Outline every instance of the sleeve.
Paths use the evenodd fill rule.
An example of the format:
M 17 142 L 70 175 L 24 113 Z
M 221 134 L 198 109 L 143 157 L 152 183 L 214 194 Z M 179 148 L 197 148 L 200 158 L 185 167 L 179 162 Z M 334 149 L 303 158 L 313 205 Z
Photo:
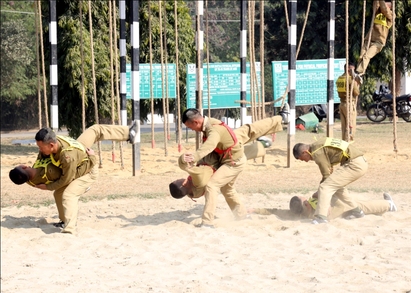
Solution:
M 350 88 L 352 83 L 354 84 L 353 85 L 353 93 L 352 97 L 358 97 L 360 93 L 360 91 L 359 84 L 356 82 L 353 83 L 353 82 L 353 78 L 351 76 L 349 80 L 350 84 Z
M 221 135 L 220 134 L 216 129 L 212 129 L 209 134 L 206 141 L 204 143 L 194 154 L 194 161 L 197 162 L 212 152 L 217 146 L 221 139 Z
M 50 190 L 56 190 L 62 187 L 67 186 L 70 182 L 74 180 L 76 174 L 77 168 L 77 164 L 76 160 L 73 159 L 69 151 L 64 154 L 61 154 L 60 162 L 61 162 L 60 168 L 62 169 L 62 173 L 61 178 L 47 185 L 47 189 Z
M 332 167 L 328 158 L 325 150 L 326 148 L 321 149 L 316 155 L 314 160 L 315 162 L 318 166 L 322 175 L 322 178 L 321 183 L 329 177 L 331 173 L 331 167 Z
M 379 2 L 379 6 L 381 11 L 385 16 L 388 20 L 392 21 L 393 17 L 393 13 L 391 9 L 387 7 L 385 1 L 377 1 Z

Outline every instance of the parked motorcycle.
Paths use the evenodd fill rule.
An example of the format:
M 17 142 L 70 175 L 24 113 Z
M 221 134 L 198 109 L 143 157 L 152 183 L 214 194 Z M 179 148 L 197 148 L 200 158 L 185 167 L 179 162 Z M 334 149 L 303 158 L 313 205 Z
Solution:
M 366 113 L 367 118 L 372 121 L 377 123 L 381 122 L 385 120 L 387 116 L 392 119 L 393 115 L 393 104 L 392 95 L 390 91 L 387 86 L 380 85 L 379 91 L 375 91 L 373 95 L 373 104 L 369 105 Z M 407 94 L 396 97 L 396 115 L 401 118 L 407 122 L 411 122 L 411 94 Z

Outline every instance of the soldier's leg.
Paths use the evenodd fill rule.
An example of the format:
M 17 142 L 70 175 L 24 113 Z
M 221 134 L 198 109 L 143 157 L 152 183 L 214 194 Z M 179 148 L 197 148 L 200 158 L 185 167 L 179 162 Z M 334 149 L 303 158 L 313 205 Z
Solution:
M 212 225 L 214 219 L 214 215 L 217 201 L 217 196 L 220 190 L 225 193 L 226 200 L 229 205 L 231 210 L 234 212 L 236 217 L 242 217 L 246 215 L 246 209 L 238 195 L 232 187 L 236 178 L 244 170 L 246 162 L 246 158 L 244 155 L 242 158 L 234 162 L 235 165 L 227 164 L 221 166 L 213 175 L 209 181 L 206 187 L 205 192 L 205 205 L 203 214 L 202 219 L 204 224 Z M 226 189 L 222 188 L 231 183 Z
M 356 131 L 357 113 L 356 107 L 356 103 L 354 103 L 352 104 L 351 113 L 351 117 L 350 115 L 351 121 L 350 125 L 351 129 L 351 133 L 350 136 L 351 140 L 354 140 L 355 135 Z
M 369 200 L 367 201 L 357 201 L 358 205 L 359 206 L 361 210 L 363 210 L 365 214 L 374 214 L 379 215 L 389 211 L 390 209 L 390 203 L 386 200 Z
M 65 187 L 62 187 L 62 188 L 55 190 L 53 194 L 55 199 L 56 207 L 57 205 L 58 214 L 60 221 L 65 221 L 64 211 L 63 204 L 63 193 L 65 189 Z
M 347 129 L 346 131 L 347 123 L 347 112 L 346 103 L 341 103 L 339 106 L 340 117 L 341 125 L 342 139 L 344 140 L 346 139 Z
M 92 184 L 96 180 L 98 172 L 98 166 L 96 165 L 89 173 L 72 181 L 66 188 L 63 194 L 63 198 L 62 203 L 64 210 L 65 221 L 64 219 L 65 226 L 61 233 L 68 233 L 75 234 L 76 230 L 77 223 L 78 209 L 78 203 L 80 196 L 86 192 L 90 188 Z
M 365 74 L 366 69 L 371 59 L 381 51 L 383 47 L 381 44 L 377 43 L 371 43 L 369 48 L 366 50 L 362 51 L 361 58 L 358 64 L 356 69 L 357 73 L 361 75 Z
M 105 125 L 95 124 L 87 129 L 81 134 L 77 140 L 85 146 L 90 148 L 95 142 L 104 140 L 121 141 L 127 141 L 129 138 L 129 126 Z
M 235 133 L 238 140 L 244 144 L 257 139 L 262 136 L 274 133 L 279 132 L 283 130 L 282 123 L 282 117 L 278 115 L 272 117 L 263 119 L 255 122 L 251 124 L 246 124 L 234 130 L 234 134 Z

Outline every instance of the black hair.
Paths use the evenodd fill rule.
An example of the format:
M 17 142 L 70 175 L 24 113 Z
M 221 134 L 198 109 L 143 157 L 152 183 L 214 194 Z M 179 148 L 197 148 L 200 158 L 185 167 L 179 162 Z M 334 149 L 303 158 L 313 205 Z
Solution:
M 179 199 L 183 198 L 186 194 L 184 193 L 182 188 L 180 188 L 181 186 L 181 184 L 177 184 L 176 182 L 173 182 L 169 184 L 169 188 L 171 196 L 174 198 Z
M 194 119 L 202 116 L 200 112 L 197 109 L 193 108 L 189 108 L 185 110 L 182 115 L 182 122 L 185 123 L 189 120 L 193 120 Z
M 56 135 L 54 131 L 50 128 L 42 128 L 36 133 L 35 138 L 36 141 L 41 141 L 45 143 L 49 143 L 51 142 L 56 143 L 57 141 Z
M 9 171 L 9 177 L 14 184 L 20 185 L 26 183 L 28 180 L 29 182 L 29 177 L 28 173 L 21 169 L 22 168 L 17 168 L 17 167 Z
M 297 196 L 293 196 L 290 201 L 289 205 L 290 211 L 294 214 L 298 215 L 302 214 L 303 210 L 303 203 L 301 199 Z
M 296 159 L 297 159 L 303 154 L 304 150 L 308 150 L 309 148 L 306 144 L 302 143 L 297 143 L 293 148 L 293 154 L 295 158 Z

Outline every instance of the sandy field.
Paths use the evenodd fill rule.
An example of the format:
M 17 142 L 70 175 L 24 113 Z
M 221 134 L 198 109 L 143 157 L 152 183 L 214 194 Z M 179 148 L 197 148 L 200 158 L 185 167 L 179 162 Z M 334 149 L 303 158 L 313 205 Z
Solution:
M 168 194 L 168 184 L 175 179 L 187 177 L 178 167 L 177 160 L 183 151 L 195 151 L 195 142 L 192 138 L 182 141 L 182 152 L 178 151 L 174 136 L 166 143 L 160 138 L 153 149 L 149 139 L 142 140 L 139 158 L 142 170 L 132 177 L 132 149 L 130 145 L 123 145 L 123 170 L 118 143 L 115 152 L 115 163 L 112 162 L 111 143 L 102 144 L 102 166 L 99 178 L 90 191 L 82 196 L 79 209 L 78 232 L 76 236 L 64 234 L 50 224 L 58 221 L 52 192 L 38 190 L 27 185 L 15 186 L 8 178 L 8 171 L 17 164 L 31 165 L 36 158 L 37 146 L 11 146 L 11 138 L 2 137 L 1 162 L 1 292 L 164 292 L 183 293 L 246 292 L 411 292 L 411 124 L 399 121 L 394 129 L 392 123 L 373 124 L 365 120 L 358 123 L 357 138 L 354 144 L 364 152 L 369 164 L 369 170 L 364 176 L 349 186 L 352 195 L 359 200 L 382 199 L 383 192 L 391 193 L 399 210 L 352 220 L 338 218 L 327 224 L 312 225 L 310 221 L 291 218 L 288 209 L 289 199 L 295 195 L 309 195 L 316 190 L 321 176 L 314 162 L 307 163 L 291 159 L 291 167 L 287 167 L 287 131 L 277 133 L 265 157 L 250 162 L 235 185 L 248 208 L 267 208 L 272 213 L 265 215 L 253 214 L 251 220 L 235 221 L 221 194 L 217 205 L 215 229 L 197 228 L 193 225 L 200 220 L 205 198 L 193 201 L 188 198 L 175 200 Z M 308 143 L 326 134 L 298 131 L 292 140 Z M 338 138 L 341 134 L 337 120 L 333 135 Z M 397 152 L 392 151 L 396 144 Z

